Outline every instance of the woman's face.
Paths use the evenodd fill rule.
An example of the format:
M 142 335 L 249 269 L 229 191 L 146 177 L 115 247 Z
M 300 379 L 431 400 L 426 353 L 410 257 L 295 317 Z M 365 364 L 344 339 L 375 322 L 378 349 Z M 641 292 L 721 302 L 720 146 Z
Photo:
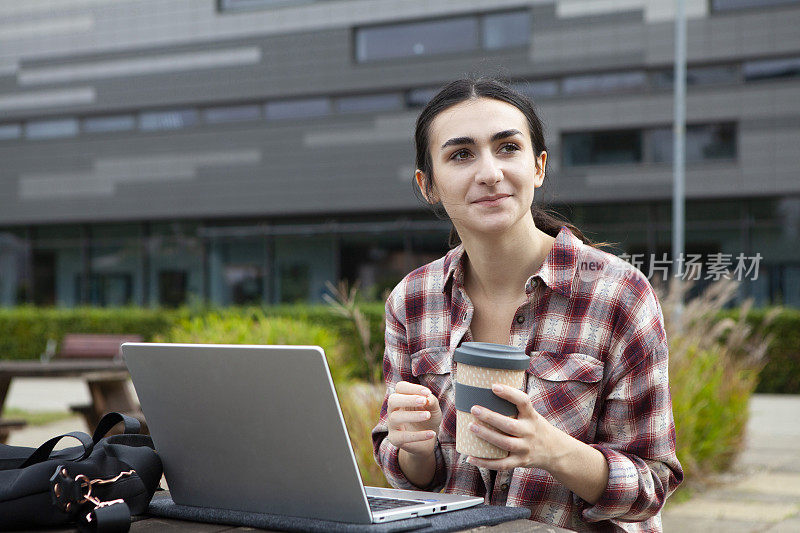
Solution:
M 430 150 L 433 167 L 433 190 L 428 199 L 432 204 L 440 200 L 459 233 L 492 234 L 502 233 L 523 222 L 524 217 L 529 216 L 535 189 L 543 183 L 546 153 L 542 152 L 537 161 L 530 137 L 528 123 L 523 113 L 512 104 L 489 98 L 480 98 L 460 103 L 444 110 L 435 117 L 430 126 Z M 421 190 L 425 191 L 422 171 L 417 170 L 416 178 Z

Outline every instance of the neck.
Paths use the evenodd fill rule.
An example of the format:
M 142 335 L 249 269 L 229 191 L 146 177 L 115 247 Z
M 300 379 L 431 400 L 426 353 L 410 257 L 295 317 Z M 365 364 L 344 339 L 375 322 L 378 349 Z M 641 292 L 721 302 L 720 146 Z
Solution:
M 470 296 L 497 303 L 509 302 L 524 296 L 525 281 L 539 269 L 552 247 L 555 238 L 545 233 L 536 227 L 531 217 L 526 217 L 525 222 L 517 225 L 514 229 L 501 236 L 495 235 L 465 235 L 462 239 L 468 259 L 466 264 L 465 281 Z

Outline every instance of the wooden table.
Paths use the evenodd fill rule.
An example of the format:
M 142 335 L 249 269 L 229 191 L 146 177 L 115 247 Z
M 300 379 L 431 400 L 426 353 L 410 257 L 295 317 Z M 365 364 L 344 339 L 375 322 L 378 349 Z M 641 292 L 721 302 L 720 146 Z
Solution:
M 159 518 L 144 518 L 136 517 L 129 530 L 133 533 L 168 533 L 172 532 L 179 533 L 210 533 L 256 531 L 271 531 L 244 527 L 240 527 L 201 523 Z M 493 526 L 483 526 L 461 531 L 471 533 L 571 533 L 571 530 L 528 520 L 516 520 Z M 51 533 L 75 533 L 75 527 L 65 529 L 47 529 Z
M 0 414 L 2 412 L 10 385 L 14 378 L 23 377 L 55 378 L 79 377 L 86 380 L 91 396 L 90 408 L 83 414 L 91 431 L 101 416 L 108 411 L 118 411 L 129 413 L 138 411 L 138 405 L 127 388 L 128 372 L 126 365 L 121 359 L 107 360 L 88 360 L 52 360 L 47 362 L 27 360 L 0 360 Z

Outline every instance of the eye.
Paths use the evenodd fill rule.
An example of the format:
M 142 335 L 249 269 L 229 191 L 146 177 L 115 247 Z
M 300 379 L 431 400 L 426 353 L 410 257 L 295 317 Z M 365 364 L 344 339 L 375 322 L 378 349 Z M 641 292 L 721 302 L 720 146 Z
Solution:
M 462 161 L 466 159 L 466 157 L 460 157 L 460 154 L 464 154 L 469 155 L 469 151 L 465 149 L 463 149 L 458 151 L 451 155 L 450 159 L 453 160 L 458 161 Z
M 511 148 L 510 152 L 511 151 L 518 151 L 521 149 L 516 144 L 512 143 L 507 143 L 501 147 L 501 150 L 508 148 Z

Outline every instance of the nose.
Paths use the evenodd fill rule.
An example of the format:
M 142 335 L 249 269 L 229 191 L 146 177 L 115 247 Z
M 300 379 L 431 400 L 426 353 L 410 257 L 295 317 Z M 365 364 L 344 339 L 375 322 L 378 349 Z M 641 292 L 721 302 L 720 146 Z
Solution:
M 502 170 L 499 165 L 497 160 L 493 156 L 493 154 L 489 154 L 481 158 L 481 162 L 477 169 L 475 176 L 475 180 L 479 183 L 488 186 L 492 186 L 502 180 L 504 176 Z

